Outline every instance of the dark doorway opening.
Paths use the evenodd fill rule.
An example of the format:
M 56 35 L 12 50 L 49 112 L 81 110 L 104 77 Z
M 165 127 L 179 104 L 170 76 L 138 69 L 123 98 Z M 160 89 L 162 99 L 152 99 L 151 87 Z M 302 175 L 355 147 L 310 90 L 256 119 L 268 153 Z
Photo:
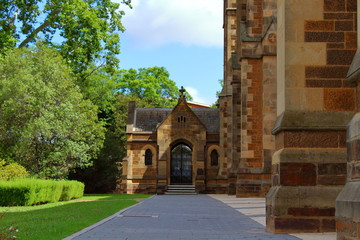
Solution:
M 171 184 L 179 184 L 188 185 L 192 184 L 192 149 L 187 144 L 183 143 L 179 143 L 172 148 L 171 153 L 171 168 L 170 172 L 171 180 Z

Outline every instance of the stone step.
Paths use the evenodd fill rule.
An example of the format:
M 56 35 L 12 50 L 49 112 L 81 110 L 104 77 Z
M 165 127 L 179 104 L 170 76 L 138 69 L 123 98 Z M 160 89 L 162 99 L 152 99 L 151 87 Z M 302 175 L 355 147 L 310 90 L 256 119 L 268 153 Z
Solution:
M 168 188 L 166 192 L 164 193 L 167 195 L 194 195 L 198 194 L 196 192 L 195 185 L 168 185 Z
M 166 191 L 171 192 L 196 192 L 195 189 L 169 189 Z
M 197 193 L 195 192 L 170 192 L 166 191 L 165 194 L 166 195 L 197 195 Z
M 195 185 L 168 185 L 168 189 L 179 189 L 177 188 L 186 189 L 195 189 Z

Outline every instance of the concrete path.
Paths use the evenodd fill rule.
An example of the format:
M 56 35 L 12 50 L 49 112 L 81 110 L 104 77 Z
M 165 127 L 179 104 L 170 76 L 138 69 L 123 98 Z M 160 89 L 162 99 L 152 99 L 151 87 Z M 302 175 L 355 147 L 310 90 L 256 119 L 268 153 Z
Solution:
M 266 224 L 265 198 L 236 198 L 235 196 L 221 195 L 212 195 L 208 195 L 224 203 L 262 225 L 265 229 Z M 336 233 L 326 233 L 310 234 L 303 233 L 299 234 L 291 234 L 291 236 L 298 237 L 295 239 L 310 240 L 336 240 Z
M 123 239 L 134 240 L 149 240 L 154 239 L 159 240 L 190 239 L 203 240 L 201 239 L 228 240 L 232 239 L 259 240 L 265 239 L 282 240 L 296 240 L 301 239 L 322 240 L 337 239 L 332 237 L 336 234 L 316 235 L 311 236 L 321 238 L 303 238 L 299 236 L 269 234 L 265 232 L 264 224 L 265 218 L 265 208 L 264 199 L 241 199 L 225 195 L 157 195 L 145 200 L 139 204 L 124 211 L 120 212 L 105 220 L 67 238 L 66 240 L 72 239 L 77 240 L 93 239 L 102 240 L 119 240 Z

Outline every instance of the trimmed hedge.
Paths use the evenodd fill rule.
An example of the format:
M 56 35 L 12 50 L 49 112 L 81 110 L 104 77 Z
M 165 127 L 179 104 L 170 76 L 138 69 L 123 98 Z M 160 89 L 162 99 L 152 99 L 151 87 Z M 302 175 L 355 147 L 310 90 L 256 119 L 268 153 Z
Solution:
M 59 181 L 49 180 L 27 179 L 17 179 L 19 180 L 7 181 L 0 181 L 0 206 L 27 206 L 44 203 L 63 201 L 67 201 L 73 199 L 82 197 L 84 192 L 84 184 L 80 182 L 76 181 Z

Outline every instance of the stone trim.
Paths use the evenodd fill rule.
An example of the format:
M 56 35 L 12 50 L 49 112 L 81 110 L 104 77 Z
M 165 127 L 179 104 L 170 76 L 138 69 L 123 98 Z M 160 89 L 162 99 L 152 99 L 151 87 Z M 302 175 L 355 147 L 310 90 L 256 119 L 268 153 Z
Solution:
M 358 82 L 360 79 L 360 52 L 359 48 L 356 52 L 351 64 L 351 65 L 346 77 L 348 81 L 353 82 Z
M 282 131 L 287 130 L 346 130 L 347 125 L 355 114 L 354 112 L 342 111 L 316 111 L 312 112 L 302 111 L 285 111 L 280 115 L 278 116 L 271 134 L 275 135 Z
M 249 37 L 248 34 L 246 26 L 246 22 L 245 21 L 241 21 L 240 29 L 241 33 L 241 40 L 244 42 L 262 42 L 265 37 L 269 31 L 272 24 L 276 24 L 276 18 L 273 16 L 265 29 L 265 30 L 261 37 Z

